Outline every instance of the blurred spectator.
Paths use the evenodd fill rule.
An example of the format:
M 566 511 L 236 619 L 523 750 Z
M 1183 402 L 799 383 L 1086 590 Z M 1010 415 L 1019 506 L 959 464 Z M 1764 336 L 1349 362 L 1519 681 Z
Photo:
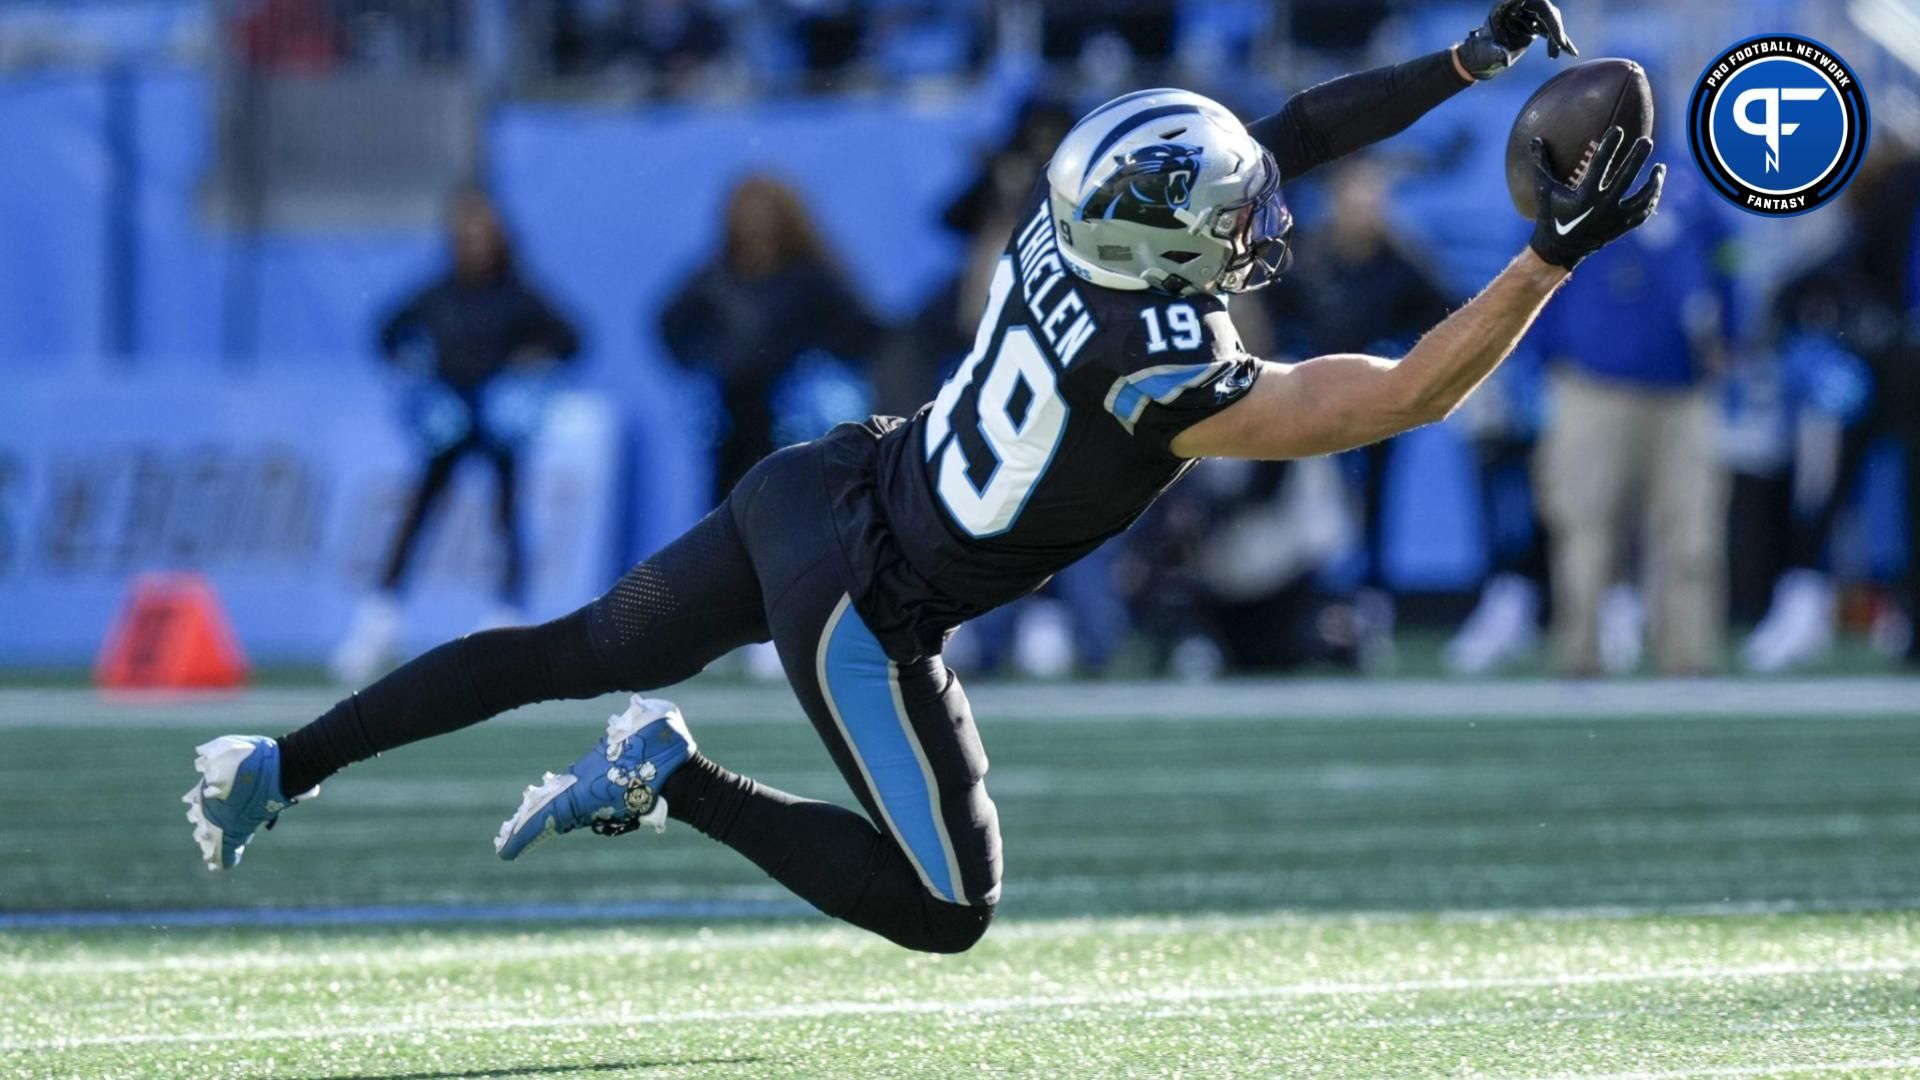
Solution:
M 852 66 L 862 58 L 868 32 L 869 4 L 852 0 L 783 0 L 777 6 L 786 12 L 789 33 L 799 49 L 801 63 L 817 88 L 827 88 L 836 74 Z
M 1363 159 L 1345 165 L 1331 180 L 1331 210 L 1325 226 L 1296 243 L 1297 266 L 1279 285 L 1262 293 L 1283 352 L 1299 357 L 1345 352 L 1400 356 L 1427 330 L 1446 317 L 1450 297 L 1420 257 L 1403 246 L 1386 215 L 1389 176 L 1374 162 Z M 1398 443 L 1392 440 L 1369 446 L 1350 456 L 1359 474 L 1365 563 L 1356 604 L 1370 648 L 1385 649 L 1394 620 L 1394 606 L 1384 569 L 1386 484 Z
M 827 380 L 870 358 L 879 330 L 830 255 L 808 211 L 790 186 L 766 176 L 753 176 L 738 184 L 727 203 L 721 251 L 691 278 L 660 315 L 659 330 L 666 347 L 680 363 L 712 377 L 718 387 L 724 426 L 718 441 L 713 495 L 716 504 L 750 467 L 786 441 L 778 437 L 779 401 L 784 379 L 810 365 Z
M 1544 313 L 1531 338 L 1548 363 L 1552 414 L 1537 457 L 1537 487 L 1551 538 L 1554 658 L 1561 674 L 1587 676 L 1601 673 L 1602 608 L 1610 589 L 1623 573 L 1635 531 L 1643 527 L 1654 662 L 1665 674 L 1696 674 L 1718 667 L 1724 630 L 1726 482 L 1715 444 L 1715 399 L 1709 387 L 1722 355 L 1731 300 L 1731 285 L 1719 270 L 1727 234 L 1698 190 L 1678 174 L 1671 177 L 1658 217 L 1586 262 Z
M 1011 219 L 1037 182 L 1059 141 L 1072 128 L 1077 116 L 1068 106 L 1051 98 L 1035 97 L 1022 102 L 1015 115 L 1013 129 L 1003 144 L 985 155 L 974 179 L 949 205 L 942 215 L 942 223 L 956 234 L 968 237 L 995 234 L 997 225 Z
M 1786 553 L 1792 542 L 1793 517 L 1792 429 L 1795 423 L 1779 358 L 1770 347 L 1759 343 L 1753 348 L 1736 350 L 1723 381 L 1721 452 L 1730 474 L 1728 603 L 1730 623 L 1751 628 L 1764 617 L 1787 561 Z
M 621 42 L 627 54 L 673 78 L 691 66 L 712 61 L 724 52 L 728 43 L 728 27 L 702 5 L 691 0 L 642 0 L 625 6 L 626 14 Z
M 1341 0 L 1337 3 L 1316 3 L 1290 4 L 1281 9 L 1286 23 L 1281 29 L 1286 39 L 1308 49 L 1340 54 L 1355 54 L 1366 48 L 1383 22 L 1391 16 L 1396 5 L 1387 0 Z
M 250 70 L 264 73 L 307 76 L 323 74 L 342 66 L 393 67 L 457 60 L 465 49 L 467 13 L 459 0 L 249 0 L 234 5 L 230 24 L 237 52 Z
M 1837 599 L 1825 559 L 1836 521 L 1858 484 L 1869 451 L 1881 438 L 1899 439 L 1906 451 L 1908 540 L 1905 648 L 1910 659 L 1917 655 L 1911 620 L 1920 606 L 1920 559 L 1915 558 L 1915 509 L 1920 506 L 1920 309 L 1920 253 L 1915 236 L 1920 223 L 1920 163 L 1889 139 L 1863 170 L 1846 197 L 1848 225 L 1838 250 L 1810 270 L 1783 283 L 1773 302 L 1772 335 L 1786 392 L 1795 409 L 1794 457 L 1788 479 L 1791 505 L 1784 571 L 1776 583 L 1769 611 L 1743 646 L 1742 661 L 1755 671 L 1779 671 L 1821 658 L 1834 640 Z
M 1460 675 L 1481 675 L 1530 651 L 1538 641 L 1547 588 L 1547 560 L 1532 473 L 1542 413 L 1542 375 L 1537 355 L 1524 346 L 1461 409 L 1477 473 L 1480 518 L 1488 552 L 1489 573 L 1482 585 L 1479 602 L 1446 647 L 1444 659 L 1449 669 Z
M 880 412 L 908 416 L 931 398 L 944 378 L 957 367 L 972 344 L 993 275 L 1020 206 L 1036 184 L 1054 148 L 1075 121 L 1070 109 L 1050 99 L 1034 98 L 1021 104 L 1006 142 L 982 155 L 975 177 L 943 211 L 940 222 L 966 245 L 966 254 L 947 286 L 930 291 L 928 301 L 905 327 L 888 342 L 886 360 L 873 375 Z
M 1118 536 L 1052 578 L 1040 593 L 1001 607 L 967 623 L 956 638 L 961 659 L 955 662 L 985 676 L 1013 669 L 1026 676 L 1054 679 L 1074 674 L 1093 676 L 1104 674 L 1114 660 L 1130 627 L 1128 611 L 1116 583 L 1116 569 L 1128 542 Z
M 1224 672 L 1286 671 L 1318 663 L 1352 669 L 1360 657 L 1354 606 L 1324 594 L 1318 583 L 1323 569 L 1352 540 L 1338 470 L 1332 461 L 1321 458 L 1287 462 L 1203 461 L 1185 482 L 1166 494 L 1130 533 L 1117 577 L 1137 625 L 1154 652 L 1154 666 L 1186 679 L 1206 678 Z
M 457 61 L 465 54 L 469 6 L 459 0 L 332 0 L 337 17 L 346 25 L 349 54 L 356 63 L 369 66 L 401 67 Z
M 313 75 L 333 70 L 345 53 L 344 28 L 335 14 L 332 0 L 252 0 L 238 5 L 231 25 L 237 52 L 250 70 L 269 73 Z
M 490 196 L 472 188 L 453 198 L 447 220 L 451 258 L 449 270 L 406 300 L 383 324 L 378 341 L 384 357 L 419 376 L 407 408 L 426 461 L 394 542 L 377 594 L 364 601 L 333 659 L 333 671 L 343 682 L 362 683 L 387 659 L 400 631 L 398 597 L 428 517 L 441 502 L 460 460 L 479 453 L 492 465 L 496 482 L 496 522 L 503 539 L 499 607 L 486 621 L 490 626 L 518 622 L 524 582 L 524 560 L 515 507 L 521 445 L 537 429 L 544 371 L 553 362 L 571 359 L 579 348 L 575 331 L 553 306 L 517 273 L 513 247 Z
M 1040 6 L 1043 21 L 1041 44 L 1043 57 L 1051 61 L 1084 60 L 1085 48 L 1109 40 L 1120 46 L 1122 56 L 1160 62 L 1171 58 L 1176 36 L 1178 5 L 1172 0 L 1058 0 Z
M 948 78 L 977 68 L 984 57 L 985 22 L 993 7 L 974 0 L 879 0 L 874 4 L 866 51 L 869 63 L 879 75 L 895 82 Z
M 731 44 L 731 27 L 699 0 L 557 0 L 550 13 L 549 47 L 555 72 L 561 75 L 593 74 L 621 64 L 635 66 L 654 77 L 658 89 L 671 94 L 684 87 L 700 67 L 723 57 Z

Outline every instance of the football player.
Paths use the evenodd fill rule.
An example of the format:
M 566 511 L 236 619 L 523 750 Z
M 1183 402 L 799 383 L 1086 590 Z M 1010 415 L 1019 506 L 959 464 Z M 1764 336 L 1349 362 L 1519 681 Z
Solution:
M 819 910 L 919 951 L 964 951 L 986 931 L 1001 892 L 1001 848 L 985 753 L 958 678 L 942 664 L 942 645 L 957 624 L 1027 593 L 1128 525 L 1202 456 L 1287 459 L 1355 448 L 1446 417 L 1497 366 L 1579 260 L 1648 218 L 1661 191 L 1662 166 L 1630 194 L 1652 144 L 1610 131 L 1578 184 L 1563 184 L 1540 162 L 1538 222 L 1530 244 L 1480 294 L 1429 332 L 1399 361 L 1340 354 L 1282 366 L 1246 354 L 1227 311 L 1230 296 L 1270 285 L 1286 266 L 1291 222 L 1281 183 L 1395 133 L 1475 81 L 1499 75 L 1540 35 L 1553 56 L 1574 50 L 1549 0 L 1498 0 L 1486 22 L 1453 47 L 1402 64 L 1347 76 L 1300 92 L 1277 113 L 1247 126 L 1214 101 L 1176 89 L 1140 90 L 1093 109 L 1064 137 L 1004 248 L 970 354 L 934 400 L 910 419 L 877 417 L 773 454 L 750 471 L 718 508 L 583 609 L 544 625 L 476 633 L 430 650 L 280 740 L 226 735 L 199 746 L 199 779 L 184 801 L 207 867 L 232 869 L 255 832 L 342 767 L 532 702 L 669 687 L 742 644 L 774 641 L 795 694 L 852 790 L 859 810 L 772 790 L 703 756 L 675 706 L 639 695 L 575 764 L 531 787 L 494 842 L 501 858 L 516 859 L 545 838 L 586 828 L 606 835 L 678 821 L 734 849 Z

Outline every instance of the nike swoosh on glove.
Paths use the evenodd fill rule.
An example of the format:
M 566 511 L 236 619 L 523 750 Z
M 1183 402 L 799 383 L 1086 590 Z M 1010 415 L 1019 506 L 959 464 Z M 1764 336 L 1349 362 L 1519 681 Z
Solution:
M 1643 223 L 1656 212 L 1666 173 L 1666 165 L 1656 163 L 1638 190 L 1628 194 L 1654 148 L 1651 139 L 1642 136 L 1621 155 L 1624 131 L 1617 125 L 1606 131 L 1583 175 L 1572 186 L 1557 179 L 1543 141 L 1537 138 L 1530 144 L 1535 166 L 1538 212 L 1530 246 L 1545 262 L 1571 269 L 1589 255 Z

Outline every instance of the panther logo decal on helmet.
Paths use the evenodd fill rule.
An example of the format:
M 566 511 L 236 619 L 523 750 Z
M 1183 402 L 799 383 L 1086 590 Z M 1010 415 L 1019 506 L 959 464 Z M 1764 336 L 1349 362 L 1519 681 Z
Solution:
M 1280 190 L 1279 171 L 1271 155 L 1229 110 L 1204 96 L 1174 88 L 1156 88 L 1125 94 L 1089 112 L 1063 137 L 1046 169 L 1049 204 L 1063 260 L 1074 274 L 1097 285 L 1117 289 L 1156 289 L 1173 294 L 1246 292 L 1272 282 L 1284 262 L 1288 216 Z
M 1079 208 L 1080 218 L 1094 220 L 1126 220 L 1153 227 L 1185 228 L 1173 211 L 1189 208 L 1195 180 L 1201 172 L 1202 148 L 1182 143 L 1166 142 L 1141 147 L 1131 153 L 1114 156 L 1115 168 L 1086 197 Z

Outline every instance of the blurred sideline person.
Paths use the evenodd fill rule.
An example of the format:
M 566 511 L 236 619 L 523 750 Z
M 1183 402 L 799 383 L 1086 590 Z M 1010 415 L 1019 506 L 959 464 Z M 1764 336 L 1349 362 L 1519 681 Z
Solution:
M 1447 644 L 1442 658 L 1451 672 L 1462 675 L 1481 675 L 1530 652 L 1539 640 L 1548 582 L 1544 527 L 1539 518 L 1539 496 L 1532 476 L 1543 412 L 1542 373 L 1538 358 L 1529 345 L 1522 345 L 1524 352 L 1515 354 L 1461 410 L 1478 482 L 1478 506 L 1490 565 L 1475 608 Z
M 1228 673 L 1283 672 L 1317 665 L 1352 671 L 1360 662 L 1359 630 L 1350 598 L 1327 595 L 1319 576 L 1355 540 L 1344 481 L 1334 459 L 1313 458 L 1281 461 L 1205 460 L 1194 471 L 1194 476 L 1164 497 L 1125 538 L 1128 542 L 1117 576 L 1150 649 L 1155 669 L 1190 682 Z
M 1040 591 L 988 612 L 959 628 L 951 644 L 954 662 L 985 677 L 1010 671 L 1032 678 L 1096 677 L 1107 673 L 1131 627 L 1127 605 L 1116 588 L 1116 568 L 1125 546 L 1124 537 L 1117 537 L 1056 574 Z
M 1394 134 L 1479 79 L 1498 75 L 1542 32 L 1553 55 L 1572 48 L 1547 0 L 1499 0 L 1484 24 L 1451 49 L 1311 87 L 1250 127 L 1208 98 L 1171 88 L 1130 93 L 1090 112 L 1065 136 L 1007 242 L 968 358 L 931 403 L 909 419 L 879 416 L 774 454 L 753 468 L 715 511 L 581 610 L 545 625 L 472 634 L 424 654 L 280 740 L 227 735 L 201 745 L 187 804 L 200 856 L 211 870 L 235 867 L 255 832 L 340 769 L 395 748 L 467 727 L 522 704 L 672 686 L 744 643 L 774 640 L 794 692 L 862 810 L 790 795 L 728 770 L 701 753 L 675 705 L 637 696 L 572 767 L 533 783 L 494 839 L 502 859 L 576 829 L 612 835 L 677 821 L 735 850 L 818 910 L 917 951 L 963 952 L 986 933 L 1001 895 L 1001 842 L 982 737 L 941 649 L 955 626 L 1024 595 L 1125 529 L 1202 457 L 1285 459 L 1339 453 L 1446 417 L 1496 368 L 1578 263 L 1653 214 L 1666 170 L 1657 164 L 1641 182 L 1653 145 L 1609 130 L 1579 186 L 1561 184 L 1544 160 L 1535 171 L 1539 211 L 1532 239 L 1479 295 L 1426 334 L 1399 362 L 1350 353 L 1279 365 L 1247 354 L 1227 313 L 1227 298 L 1271 284 L 1285 266 L 1292 223 L 1280 182 Z M 429 774 L 419 798 L 437 797 Z
M 966 249 L 945 287 L 934 289 L 911 321 L 890 337 L 884 361 L 874 375 L 877 403 L 884 414 L 910 414 L 961 362 L 971 346 L 978 314 L 985 303 L 1006 236 L 1029 195 L 1033 176 L 1042 169 L 1075 118 L 1063 105 L 1043 97 L 1024 101 L 1017 111 L 1012 131 L 1002 143 L 981 155 L 975 179 L 942 211 L 941 223 Z
M 1362 158 L 1345 165 L 1331 180 L 1331 214 L 1322 231 L 1304 241 L 1293 287 L 1266 293 L 1268 315 L 1281 332 L 1282 350 L 1295 357 L 1359 351 L 1391 356 L 1402 352 L 1448 312 L 1451 300 L 1419 254 L 1396 231 L 1387 215 L 1391 179 L 1381 167 Z M 1387 482 L 1398 444 L 1390 440 L 1366 446 L 1352 455 L 1358 476 L 1365 564 L 1354 603 L 1364 662 L 1374 666 L 1390 661 L 1395 605 L 1384 567 Z
M 475 187 L 455 194 L 447 218 L 452 263 L 446 272 L 406 300 L 381 326 L 378 345 L 387 361 L 415 371 L 422 379 L 409 395 L 408 412 L 426 460 L 392 545 L 377 593 L 363 601 L 348 632 L 332 657 L 331 670 L 342 682 L 361 683 L 387 661 L 401 630 L 399 596 L 429 517 L 443 501 L 460 460 L 479 454 L 492 466 L 495 480 L 495 522 L 500 534 L 502 558 L 496 609 L 486 618 L 486 627 L 519 623 L 524 599 L 525 560 L 516 507 L 522 445 L 537 425 L 540 371 L 554 362 L 571 360 L 579 349 L 576 332 L 543 295 L 519 275 L 512 244 L 490 196 Z
M 1643 534 L 1653 659 L 1662 674 L 1700 674 L 1720 667 L 1725 618 L 1725 537 L 1727 482 L 1718 452 L 1713 374 L 1724 346 L 1732 289 L 1717 264 L 1726 235 L 1692 188 L 1679 185 L 1665 215 L 1595 258 L 1537 324 L 1532 341 L 1549 364 L 1552 419 L 1538 450 L 1536 486 L 1551 539 L 1554 663 L 1561 674 L 1578 677 L 1602 674 L 1603 605 L 1625 570 L 1636 531 Z
M 710 376 L 717 384 L 723 416 L 714 469 L 714 501 L 717 505 L 752 466 L 784 443 L 778 436 L 778 391 L 806 360 L 833 372 L 870 357 L 878 331 L 858 296 L 851 289 L 799 195 L 785 183 L 767 176 L 750 176 L 737 184 L 726 205 L 721 251 L 669 301 L 658 320 L 661 339 L 679 363 Z
M 1776 672 L 1818 661 L 1829 651 L 1835 639 L 1838 599 L 1828 566 L 1828 549 L 1838 519 L 1859 487 L 1870 452 L 1881 439 L 1894 438 L 1905 452 L 1908 555 L 1902 589 L 1907 622 L 1902 649 L 1910 661 L 1920 654 L 1911 625 L 1920 603 L 1920 382 L 1920 174 L 1920 160 L 1891 138 L 1880 143 L 1845 198 L 1849 223 L 1837 251 L 1810 270 L 1785 282 L 1774 296 L 1772 326 L 1774 342 L 1795 409 L 1790 518 L 1784 570 L 1775 585 L 1768 612 L 1741 648 L 1744 665 L 1757 672 Z
M 638 80 L 655 94 L 668 97 L 693 90 L 708 82 L 733 44 L 733 26 L 705 0 L 617 0 L 611 3 L 583 3 L 577 1 L 555 3 L 546 21 L 548 58 L 555 71 L 569 77 L 617 71 L 628 78 Z

